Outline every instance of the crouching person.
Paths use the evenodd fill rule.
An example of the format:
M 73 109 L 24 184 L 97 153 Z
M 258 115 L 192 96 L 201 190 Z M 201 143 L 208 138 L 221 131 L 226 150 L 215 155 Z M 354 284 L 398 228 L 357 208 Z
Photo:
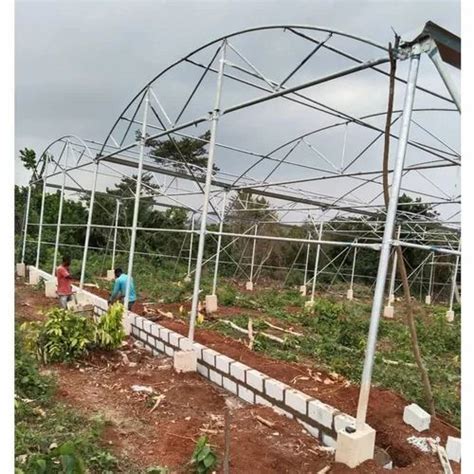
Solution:
M 113 289 L 110 297 L 108 301 L 110 305 L 116 301 L 120 301 L 124 304 L 124 298 L 125 298 L 127 282 L 129 278 L 122 270 L 121 268 L 117 268 L 114 270 L 115 276 L 115 281 Z M 134 304 L 136 300 L 136 295 L 134 283 L 133 278 L 130 278 L 130 284 L 129 297 L 128 310 L 131 311 Z
M 59 299 L 59 303 L 60 307 L 66 309 L 67 307 L 67 302 L 71 301 L 73 292 L 71 282 L 72 278 L 69 270 L 71 262 L 70 256 L 64 256 L 62 260 L 62 264 L 58 266 L 56 271 L 57 285 L 57 294 Z

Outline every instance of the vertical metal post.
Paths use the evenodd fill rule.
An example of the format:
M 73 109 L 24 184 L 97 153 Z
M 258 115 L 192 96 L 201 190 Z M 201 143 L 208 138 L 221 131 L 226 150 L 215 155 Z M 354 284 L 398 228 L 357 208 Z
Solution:
M 393 252 L 391 276 L 389 289 L 388 300 L 388 306 L 391 306 L 394 301 L 395 297 L 394 295 L 395 289 L 396 272 L 397 270 L 398 255 L 394 248 Z M 401 232 L 401 226 L 398 226 L 397 236 L 397 240 L 401 239 L 400 238 Z
M 435 258 L 435 254 L 436 253 L 432 252 L 431 264 L 429 280 L 428 296 L 430 297 L 430 303 L 432 303 L 433 282 L 434 274 Z
M 134 204 L 134 210 L 132 222 L 131 239 L 130 245 L 126 287 L 124 301 L 124 314 L 128 316 L 124 318 L 124 324 L 127 332 L 129 332 L 128 312 L 128 308 L 133 267 L 136 239 L 138 219 L 141 190 L 143 165 L 146 142 L 147 121 L 149 105 L 149 98 L 150 90 L 146 89 L 145 96 L 143 118 L 140 141 L 139 156 L 136 185 Z
M 113 242 L 112 256 L 112 260 L 111 269 L 114 270 L 115 268 L 116 246 L 117 240 L 118 227 L 119 217 L 120 201 L 118 198 L 116 201 L 115 223 Z
M 223 226 L 225 214 L 225 209 L 227 197 L 227 190 L 224 193 L 222 204 L 221 214 L 220 218 L 219 231 L 217 246 L 217 250 L 215 264 L 213 282 L 212 295 L 216 294 L 217 279 L 221 245 Z
M 37 251 L 36 258 L 36 268 L 39 268 L 40 254 L 41 245 L 42 231 L 44 215 L 46 189 L 49 165 L 50 159 L 48 155 L 45 155 L 45 161 L 46 159 L 45 168 L 43 174 L 43 182 L 42 195 L 40 215 L 40 219 L 38 233 Z
M 187 277 L 190 277 L 191 273 L 192 260 L 193 242 L 194 237 L 195 219 L 195 215 L 194 213 L 192 214 L 191 225 L 190 242 L 188 256 L 188 264 Z
M 250 282 L 253 283 L 254 265 L 255 260 L 256 244 L 257 239 L 255 237 L 253 240 L 252 252 L 251 259 L 250 278 Z M 255 225 L 254 236 L 256 236 L 258 232 L 258 226 L 257 224 Z
M 306 258 L 305 262 L 304 279 L 303 286 L 306 287 L 307 283 L 308 266 L 309 262 L 310 250 L 310 245 L 308 242 L 307 247 Z M 312 233 L 308 232 L 308 240 L 311 239 L 311 234 Z
M 321 245 L 322 244 L 318 243 L 316 253 L 313 278 L 312 284 L 311 303 L 315 302 L 314 301 L 316 283 L 318 271 L 319 262 Z M 318 240 L 322 240 L 323 225 L 323 221 L 321 221 L 320 224 Z
M 357 254 L 358 247 L 356 245 L 354 248 L 354 255 L 352 265 L 351 277 L 350 284 L 350 290 L 354 291 L 353 290 L 353 285 L 354 279 L 355 269 Z M 355 243 L 359 242 L 358 241 L 356 238 Z
M 205 184 L 204 189 L 203 204 L 201 218 L 196 266 L 192 304 L 188 337 L 192 342 L 194 338 L 195 323 L 198 309 L 202 262 L 203 262 L 204 247 L 207 229 L 207 218 L 209 201 L 209 197 L 212 179 L 218 121 L 220 114 L 220 103 L 222 88 L 225 60 L 226 42 L 224 40 L 221 50 L 221 55 L 217 80 L 217 86 L 214 109 L 212 113 L 211 124 L 211 134 L 209 144 L 209 149 Z
M 459 262 L 460 257 L 457 254 L 455 264 L 452 275 L 452 279 L 450 296 L 449 307 L 449 311 L 452 311 L 453 309 L 454 298 L 455 294 L 457 277 Z
M 85 274 L 90 234 L 92 223 L 93 210 L 95 198 L 95 193 L 96 189 L 98 172 L 99 168 L 99 161 L 96 160 L 93 180 L 93 184 L 91 192 L 90 201 L 88 212 L 88 217 L 84 247 L 83 257 L 82 262 L 80 280 L 80 289 L 83 289 L 84 282 L 85 278 Z
M 25 219 L 23 235 L 22 253 L 21 256 L 21 263 L 25 263 L 26 244 L 27 236 L 28 223 L 29 219 L 29 215 L 31 200 L 31 184 L 28 185 L 27 199 L 25 215 Z
M 371 313 L 370 325 L 359 396 L 356 420 L 356 430 L 364 429 L 365 424 L 370 391 L 372 374 L 378 329 L 383 302 L 385 281 L 387 274 L 397 209 L 408 140 L 416 87 L 416 83 L 419 66 L 420 54 L 420 47 L 417 43 L 412 49 L 407 83 L 396 158 L 386 217 L 383 237 L 381 246 L 378 270 Z

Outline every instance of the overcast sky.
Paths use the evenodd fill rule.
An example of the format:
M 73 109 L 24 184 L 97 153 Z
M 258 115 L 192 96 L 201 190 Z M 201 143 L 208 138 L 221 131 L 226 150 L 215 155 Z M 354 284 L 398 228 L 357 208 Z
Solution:
M 223 35 L 240 29 L 269 24 L 302 24 L 324 26 L 365 37 L 385 45 L 393 39 L 392 27 L 400 34 L 418 31 L 426 21 L 431 20 L 460 35 L 460 3 L 454 0 L 442 1 L 344 1 L 340 0 L 232 1 L 136 1 L 36 1 L 16 2 L 16 149 L 34 148 L 39 154 L 49 142 L 62 135 L 72 134 L 102 142 L 117 117 L 134 94 L 151 78 L 171 63 L 199 46 Z M 368 83 L 361 80 L 345 88 L 359 98 L 367 92 Z M 446 95 L 432 67 L 424 81 Z M 264 153 L 272 148 L 269 134 L 255 138 L 255 146 L 261 146 Z M 237 143 L 247 132 L 236 123 L 231 137 L 228 130 L 227 137 Z M 27 177 L 16 157 L 17 182 L 25 184 Z M 340 94 L 340 89 L 323 89 L 329 98 Z M 452 146 L 458 146 L 457 129 L 450 132 Z M 381 105 L 386 101 L 385 87 L 380 96 Z

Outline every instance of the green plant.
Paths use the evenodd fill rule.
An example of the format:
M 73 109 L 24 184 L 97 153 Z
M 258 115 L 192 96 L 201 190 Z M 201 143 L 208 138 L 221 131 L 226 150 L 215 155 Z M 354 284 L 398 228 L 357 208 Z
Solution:
M 114 349 L 119 348 L 125 336 L 122 322 L 124 307 L 120 302 L 115 302 L 102 317 L 101 316 L 96 326 L 95 335 L 95 340 L 99 347 L 106 349 Z
M 207 436 L 201 436 L 197 441 L 190 463 L 194 466 L 196 473 L 201 474 L 205 474 L 213 470 L 217 462 L 217 458 L 215 454 L 212 450 L 208 442 Z

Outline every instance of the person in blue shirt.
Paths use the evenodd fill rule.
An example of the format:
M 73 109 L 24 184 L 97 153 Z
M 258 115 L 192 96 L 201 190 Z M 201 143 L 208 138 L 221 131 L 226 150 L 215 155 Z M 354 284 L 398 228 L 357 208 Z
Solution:
M 118 300 L 122 300 L 122 303 L 126 293 L 126 288 L 128 277 L 122 270 L 121 268 L 117 268 L 114 270 L 115 276 L 115 281 L 112 293 L 109 299 L 109 304 L 111 304 Z M 128 310 L 131 311 L 132 307 L 136 300 L 136 296 L 134 283 L 133 278 L 131 278 L 130 285 L 129 297 Z

